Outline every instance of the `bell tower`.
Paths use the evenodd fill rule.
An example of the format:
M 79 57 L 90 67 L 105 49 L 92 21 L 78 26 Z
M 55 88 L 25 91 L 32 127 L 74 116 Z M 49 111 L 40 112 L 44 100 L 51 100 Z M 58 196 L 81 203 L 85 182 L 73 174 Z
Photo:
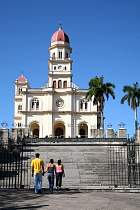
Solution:
M 52 35 L 50 48 L 49 49 L 49 55 L 50 53 L 48 64 L 49 67 L 48 80 L 49 87 L 56 88 L 66 88 L 71 87 L 72 79 L 72 61 L 71 57 L 72 49 L 70 46 L 70 43 L 68 35 L 63 31 L 62 27 L 58 27 L 60 28 Z

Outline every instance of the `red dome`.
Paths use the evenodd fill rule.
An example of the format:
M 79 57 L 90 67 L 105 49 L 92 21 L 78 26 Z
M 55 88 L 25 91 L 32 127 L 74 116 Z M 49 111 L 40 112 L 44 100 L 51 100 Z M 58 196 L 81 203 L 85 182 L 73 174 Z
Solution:
M 26 83 L 27 81 L 27 80 L 24 75 L 20 75 L 18 79 L 17 79 L 19 83 Z
M 69 38 L 67 34 L 63 31 L 61 27 L 52 35 L 51 42 L 51 43 L 59 41 L 61 41 L 69 43 Z

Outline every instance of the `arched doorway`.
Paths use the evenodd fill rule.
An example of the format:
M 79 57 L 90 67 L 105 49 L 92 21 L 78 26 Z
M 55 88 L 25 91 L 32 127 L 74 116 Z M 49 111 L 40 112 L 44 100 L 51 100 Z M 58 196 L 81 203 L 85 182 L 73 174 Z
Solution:
M 35 122 L 30 125 L 30 129 L 32 137 L 33 137 L 39 138 L 39 124 L 36 122 Z
M 64 138 L 65 136 L 65 127 L 63 122 L 56 122 L 54 126 L 54 135 L 55 137 Z
M 55 136 L 63 136 L 64 134 L 63 129 L 61 128 L 56 128 L 55 132 Z
M 88 128 L 87 124 L 83 123 L 82 122 L 79 126 L 79 136 L 82 138 L 88 138 Z

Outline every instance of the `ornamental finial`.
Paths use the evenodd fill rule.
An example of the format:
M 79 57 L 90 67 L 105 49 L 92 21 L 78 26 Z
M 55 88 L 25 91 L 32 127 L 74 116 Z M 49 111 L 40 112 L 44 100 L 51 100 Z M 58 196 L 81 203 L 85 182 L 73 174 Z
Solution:
M 62 27 L 62 25 L 63 24 L 59 23 L 59 30 L 60 30 L 64 29 Z

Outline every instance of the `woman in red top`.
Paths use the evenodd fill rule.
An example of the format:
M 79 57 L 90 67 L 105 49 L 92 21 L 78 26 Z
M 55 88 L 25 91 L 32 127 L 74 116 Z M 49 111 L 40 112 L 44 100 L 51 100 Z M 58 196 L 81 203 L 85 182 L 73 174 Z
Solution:
M 56 189 L 61 189 L 62 183 L 62 177 L 64 174 L 64 167 L 62 163 L 61 164 L 61 160 L 58 160 L 58 161 L 55 168 L 56 178 Z

